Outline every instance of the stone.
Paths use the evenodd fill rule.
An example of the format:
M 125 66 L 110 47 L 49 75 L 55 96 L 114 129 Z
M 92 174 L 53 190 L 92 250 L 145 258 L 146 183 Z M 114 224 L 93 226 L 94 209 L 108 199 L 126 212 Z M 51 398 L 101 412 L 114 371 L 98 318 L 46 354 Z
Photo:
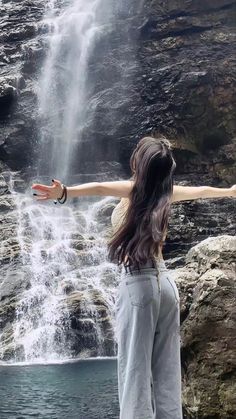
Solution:
M 9 114 L 13 104 L 17 97 L 17 91 L 15 87 L 5 82 L 1 83 L 1 79 L 0 81 L 0 109 L 1 117 L 2 117 Z
M 236 340 L 235 336 L 236 318 L 235 314 L 236 280 L 236 236 L 223 235 L 216 237 L 209 237 L 190 249 L 185 258 L 185 266 L 169 272 L 174 275 L 180 293 L 181 313 L 181 352 L 183 377 L 183 404 L 185 418 L 204 418 L 227 419 L 234 418 L 236 413 L 235 395 L 235 350 Z
M 15 209 L 15 205 L 14 201 L 12 197 L 8 195 L 2 195 L 4 196 L 0 196 L 0 212 L 9 211 Z
M 97 214 L 97 221 L 100 223 L 107 225 L 109 224 L 111 215 L 113 210 L 118 203 L 120 201 L 116 200 L 113 200 L 113 201 L 105 203 L 98 211 Z
M 70 329 L 66 331 L 66 339 L 68 339 L 68 344 L 73 355 L 74 356 L 81 356 L 84 350 L 89 351 L 92 356 L 98 356 L 98 354 L 109 354 L 108 356 L 114 354 L 114 334 L 112 322 L 108 310 L 108 305 L 98 290 L 92 289 L 91 290 L 77 291 L 71 292 L 64 301 L 69 311 Z M 100 340 L 102 336 L 102 341 Z

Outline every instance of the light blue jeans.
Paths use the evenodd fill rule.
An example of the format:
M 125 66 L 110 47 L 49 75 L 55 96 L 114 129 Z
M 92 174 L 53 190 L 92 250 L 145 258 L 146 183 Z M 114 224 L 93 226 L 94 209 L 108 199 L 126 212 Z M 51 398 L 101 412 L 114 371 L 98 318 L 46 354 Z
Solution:
M 120 409 L 120 419 L 182 419 L 180 343 L 180 327 L 179 294 L 173 277 L 162 260 L 157 262 L 151 259 L 141 267 L 141 272 L 134 270 L 129 274 L 122 268 L 121 280 L 117 289 L 116 312 L 116 333 L 118 348 L 117 360 L 119 401 Z

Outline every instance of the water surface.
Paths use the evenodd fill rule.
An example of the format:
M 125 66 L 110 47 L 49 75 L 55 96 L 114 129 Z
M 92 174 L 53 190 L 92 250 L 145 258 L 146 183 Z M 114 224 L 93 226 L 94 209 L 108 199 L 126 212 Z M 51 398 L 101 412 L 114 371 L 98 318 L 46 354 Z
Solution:
M 16 365 L 8 366 L 4 365 L 0 366 L 0 419 L 20 419 L 31 418 L 56 419 L 119 419 L 119 411 L 117 381 L 117 363 L 116 358 L 113 359 L 93 359 L 61 364 L 47 365 Z

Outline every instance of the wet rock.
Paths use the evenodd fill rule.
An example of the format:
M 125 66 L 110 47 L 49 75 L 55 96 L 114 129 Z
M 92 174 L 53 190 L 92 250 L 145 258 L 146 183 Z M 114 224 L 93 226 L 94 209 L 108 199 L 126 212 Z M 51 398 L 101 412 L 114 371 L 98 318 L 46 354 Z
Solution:
M 234 401 L 235 381 L 235 358 L 234 353 L 235 343 L 235 315 L 236 247 L 236 236 L 223 235 L 209 238 L 190 249 L 185 258 L 185 267 L 176 269 L 172 272 L 179 288 L 181 305 L 181 328 L 182 350 L 183 382 L 183 405 L 186 418 L 207 418 L 211 417 L 216 419 L 235 418 L 236 408 Z
M 3 245 L 1 248 L 0 254 L 1 260 L 0 265 L 8 265 L 8 264 L 18 260 L 19 261 L 21 251 L 19 243 L 17 239 L 15 238 L 10 238 L 5 240 L 4 241 Z
M 114 269 L 109 268 L 105 268 L 102 272 L 101 279 L 101 283 L 104 288 L 110 287 L 115 286 L 113 287 L 117 286 L 117 274 L 114 270 Z
M 92 289 L 91 290 L 77 291 L 70 293 L 65 302 L 69 311 L 70 324 L 70 329 L 65 333 L 68 340 L 68 344 L 74 356 L 81 356 L 84 350 L 91 350 L 94 357 L 95 356 L 104 354 L 114 355 L 114 335 L 112 322 L 109 313 L 109 308 L 106 302 L 98 290 Z
M 73 292 L 74 290 L 75 292 L 75 286 L 71 280 L 64 280 L 62 284 L 61 283 L 64 292 L 65 294 L 69 294 Z
M 15 311 L 17 303 L 17 299 L 15 295 L 14 297 L 13 297 L 9 299 L 3 299 L 0 304 L 0 309 L 1 325 L 1 329 L 4 333 L 4 328 L 6 324 L 13 322 L 15 315 Z
M 109 225 L 112 212 L 116 205 L 118 204 L 119 200 L 115 199 L 110 202 L 105 203 L 104 206 L 99 209 L 97 213 L 97 221 L 102 224 Z
M 30 288 L 30 279 L 27 270 L 23 266 L 19 272 L 17 269 L 15 264 L 15 268 L 12 263 L 11 269 L 4 267 L 1 270 L 2 277 L 1 275 L 0 289 L 0 301 L 6 301 L 6 299 L 11 299 L 16 297 L 26 289 Z
M 77 241 L 81 241 L 81 242 L 85 241 L 85 237 L 83 235 L 76 231 L 77 232 L 73 232 L 70 237 L 71 239 Z
M 2 196 L 6 194 L 9 194 L 10 193 L 7 182 L 6 181 L 3 175 L 1 173 L 0 178 L 0 196 Z M 1 171 L 1 166 L 0 169 Z
M 78 234 L 81 234 L 81 238 L 83 237 L 82 234 L 85 232 L 87 224 L 86 218 L 82 211 L 75 209 L 73 213 L 75 219 L 78 225 Z M 78 238 L 77 236 L 74 238 Z
M 4 117 L 9 114 L 13 104 L 17 96 L 17 92 L 16 88 L 4 82 L 1 83 L 1 79 L 0 81 L 0 111 L 1 117 Z
M 169 229 L 163 249 L 164 258 L 172 263 L 174 258 L 181 258 L 190 248 L 208 237 L 218 235 L 220 231 L 230 235 L 235 235 L 236 226 L 235 223 L 235 206 L 234 199 L 228 198 L 219 198 L 215 199 L 199 199 L 191 201 L 179 202 L 173 204 L 171 210 L 169 224 Z M 182 263 L 184 263 L 184 259 L 182 259 Z
M 15 203 L 12 197 L 8 195 L 3 195 L 5 196 L 0 196 L 0 212 L 9 211 L 15 209 Z
M 11 328 L 7 329 L 9 330 L 5 330 L 1 336 L 0 343 L 0 356 L 2 361 L 12 361 L 12 359 L 24 359 L 24 350 L 23 345 L 19 344 L 15 344 L 13 337 L 13 332 Z
M 74 240 L 72 241 L 71 242 L 71 247 L 74 249 L 79 251 L 85 249 L 86 246 L 85 241 L 86 240 Z

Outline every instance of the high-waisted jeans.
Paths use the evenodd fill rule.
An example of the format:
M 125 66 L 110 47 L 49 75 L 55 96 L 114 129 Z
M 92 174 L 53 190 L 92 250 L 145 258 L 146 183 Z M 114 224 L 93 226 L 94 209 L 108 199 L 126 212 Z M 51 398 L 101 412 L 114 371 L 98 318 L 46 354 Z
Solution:
M 182 419 L 181 386 L 180 337 L 179 293 L 172 275 L 166 267 L 164 260 L 155 261 L 151 259 L 141 267 L 141 271 L 133 270 L 131 274 L 122 268 L 121 280 L 117 289 L 116 312 L 116 333 L 118 348 L 117 360 L 118 376 L 118 385 L 120 412 L 120 419 Z

